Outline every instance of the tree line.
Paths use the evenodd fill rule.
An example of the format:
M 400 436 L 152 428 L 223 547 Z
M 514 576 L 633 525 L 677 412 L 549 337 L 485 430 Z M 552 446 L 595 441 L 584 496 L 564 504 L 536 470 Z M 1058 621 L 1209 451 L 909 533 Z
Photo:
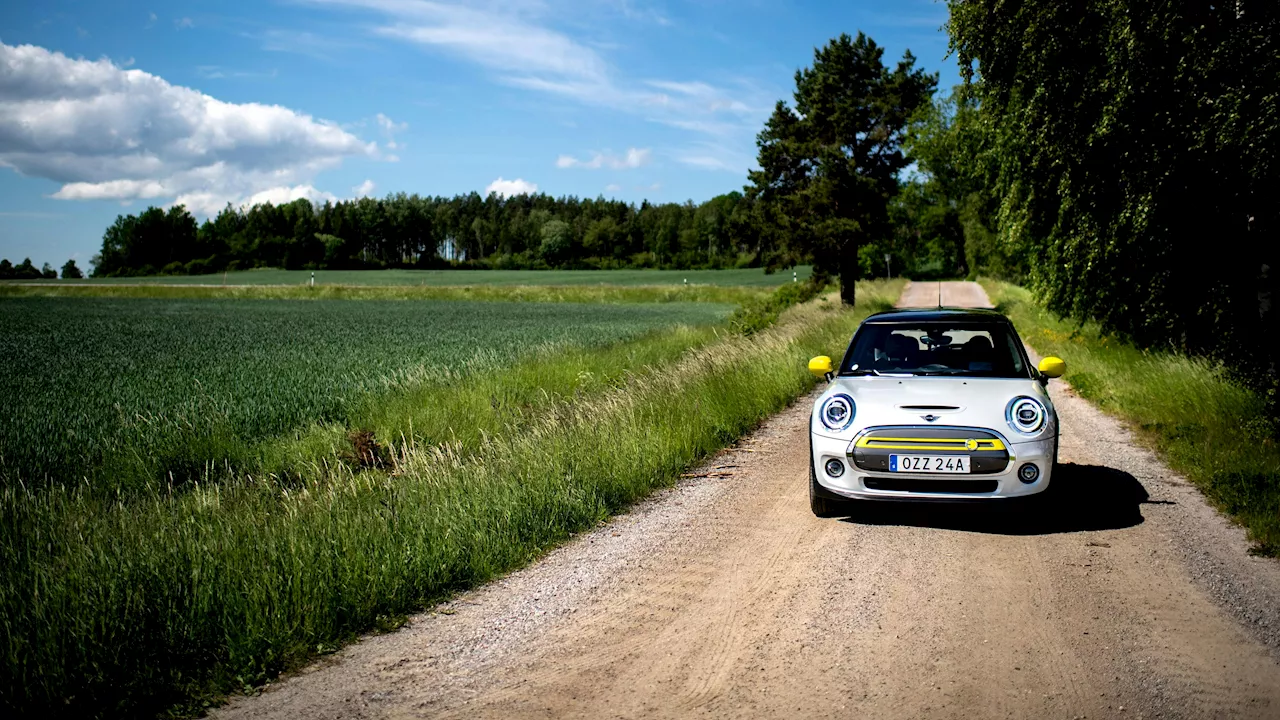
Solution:
M 0 260 L 0 280 L 22 280 L 55 279 L 59 278 L 59 272 L 47 263 L 43 264 L 42 268 L 35 268 L 30 258 L 26 258 L 20 263 L 16 265 L 6 258 Z M 64 264 L 61 271 L 61 278 L 66 279 L 80 279 L 84 277 L 82 272 L 73 259 Z
M 136 215 L 121 215 L 105 233 L 101 252 L 94 260 L 94 276 L 204 273 L 260 267 L 304 269 L 438 268 L 442 267 L 523 269 L 655 267 L 700 268 L 738 267 L 757 264 L 767 252 L 752 220 L 752 209 L 741 193 L 729 193 L 700 204 L 634 204 L 604 199 L 555 198 L 544 194 L 508 196 L 470 194 L 449 198 L 400 194 L 314 205 L 305 198 L 281 205 L 266 203 L 244 208 L 229 206 L 200 225 L 184 207 L 150 208 Z
M 475 193 L 448 198 L 401 194 L 314 205 L 305 198 L 281 205 L 230 206 L 201 224 L 182 205 L 166 209 L 151 207 L 135 215 L 120 215 L 105 233 L 101 250 L 93 259 L 95 277 L 214 273 L 262 267 L 297 269 L 453 268 L 494 269 L 546 269 L 787 267 L 807 259 L 766 232 L 760 203 L 742 192 L 730 192 L 701 203 L 634 204 L 601 198 L 553 197 L 545 194 L 483 197 Z M 917 254 L 896 249 L 891 267 L 897 275 L 920 265 L 925 273 L 941 270 L 929 251 Z M 865 272 L 884 274 L 884 265 L 878 256 Z

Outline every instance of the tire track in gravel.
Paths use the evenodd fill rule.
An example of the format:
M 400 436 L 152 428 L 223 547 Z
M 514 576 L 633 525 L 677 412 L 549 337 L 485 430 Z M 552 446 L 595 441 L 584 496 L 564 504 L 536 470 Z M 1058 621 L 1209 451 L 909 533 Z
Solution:
M 1276 601 L 1280 596 L 1280 562 L 1247 556 L 1243 533 L 1208 508 L 1197 492 L 1134 443 L 1124 428 L 1055 381 L 1049 386 L 1063 422 L 1061 461 L 1053 493 L 1039 509 L 997 512 L 951 507 L 870 508 L 848 521 L 815 519 L 807 507 L 807 421 L 812 395 L 776 416 L 737 446 L 714 457 L 693 477 L 518 572 L 414 619 L 399 632 L 365 639 L 254 698 L 239 698 L 213 714 L 227 718 L 539 717 L 842 717 L 929 718 L 1280 717 L 1280 643 Z M 902 304 L 937 304 L 988 304 L 974 283 L 916 283 L 905 290 Z

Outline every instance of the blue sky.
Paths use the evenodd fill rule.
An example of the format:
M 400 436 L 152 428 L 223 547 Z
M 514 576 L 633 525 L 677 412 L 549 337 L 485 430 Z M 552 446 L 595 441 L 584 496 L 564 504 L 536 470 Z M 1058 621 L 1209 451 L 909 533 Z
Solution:
M 338 198 L 401 192 L 448 196 L 486 190 L 614 197 L 630 201 L 700 201 L 741 187 L 754 160 L 754 138 L 777 99 L 790 99 L 794 71 L 811 63 L 813 48 L 842 32 L 866 31 L 894 62 L 908 47 L 947 89 L 960 81 L 954 60 L 947 57 L 944 5 L 928 0 L 822 2 L 585 0 L 509 0 L 491 3 L 408 0 L 261 0 L 257 2 L 6 2 L 0 17 L 0 257 L 59 265 L 73 256 L 85 270 L 115 216 L 181 200 L 201 217 L 226 203 Z

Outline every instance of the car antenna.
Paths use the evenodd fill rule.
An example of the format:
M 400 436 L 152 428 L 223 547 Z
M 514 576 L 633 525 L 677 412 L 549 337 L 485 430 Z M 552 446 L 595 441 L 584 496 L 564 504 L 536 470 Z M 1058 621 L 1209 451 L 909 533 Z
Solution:
M 941 300 L 941 281 L 937 282 L 938 292 L 938 308 L 942 310 L 943 306 Z

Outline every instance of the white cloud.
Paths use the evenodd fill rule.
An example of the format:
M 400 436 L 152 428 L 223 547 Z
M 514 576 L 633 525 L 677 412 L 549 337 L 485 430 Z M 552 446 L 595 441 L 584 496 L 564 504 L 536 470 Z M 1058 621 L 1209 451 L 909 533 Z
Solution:
M 606 167 L 610 169 L 634 169 L 648 164 L 651 159 L 651 150 L 630 148 L 625 155 L 619 156 L 608 153 L 594 153 L 589 160 L 581 160 L 569 155 L 560 155 L 556 163 L 557 167 L 564 169 L 569 168 L 599 169 Z
M 519 178 L 512 180 L 506 180 L 500 176 L 486 187 L 483 194 L 485 196 L 495 193 L 502 197 L 509 197 L 514 195 L 531 194 L 538 192 L 538 185 Z
M 323 197 L 310 183 L 316 174 L 350 156 L 376 156 L 377 148 L 335 125 L 281 106 L 227 103 L 139 70 L 125 70 L 105 58 L 95 61 L 72 58 L 31 45 L 0 47 L 0 163 L 21 173 L 63 183 L 53 198 L 130 200 L 175 199 L 205 211 L 271 192 L 273 197 Z
M 622 188 L 619 184 L 611 183 L 605 187 L 605 192 L 615 193 L 621 191 Z
M 274 205 L 280 205 L 304 198 L 315 204 L 321 204 L 327 201 L 332 202 L 338 200 L 333 194 L 319 190 L 308 184 L 289 187 L 276 187 L 261 191 L 249 197 L 243 203 L 246 207 L 269 202 Z
M 395 139 L 395 135 L 408 129 L 408 123 L 396 123 L 383 113 L 376 114 L 376 121 L 382 133 L 386 139 L 385 147 L 390 150 L 395 150 L 400 147 Z M 396 159 L 390 161 L 398 161 L 398 156 Z
M 525 75 L 553 75 L 563 77 L 598 79 L 606 73 L 605 63 L 594 50 L 574 41 L 562 33 L 536 23 L 523 16 L 519 4 L 510 4 L 501 12 L 458 4 L 404 0 L 313 0 L 319 4 L 333 4 L 366 7 L 390 15 L 394 22 L 376 28 L 376 34 L 406 40 L 463 56 L 479 64 L 502 71 L 512 71 Z
M 772 100 L 747 103 L 725 90 L 700 81 L 680 82 L 661 79 L 627 83 L 599 53 L 608 47 L 594 38 L 584 43 L 550 26 L 552 10 L 539 0 L 498 3 L 466 3 L 417 0 L 301 0 L 315 5 L 361 8 L 384 18 L 372 29 L 375 34 L 418 44 L 437 52 L 453 55 L 490 69 L 499 83 L 566 97 L 582 103 L 635 114 L 652 115 L 651 120 L 674 125 L 677 120 L 700 123 L 683 129 L 721 134 L 730 133 L 749 144 L 773 105 Z M 662 25 L 668 21 L 660 14 L 639 10 L 626 0 L 614 0 L 612 10 L 631 21 L 646 16 Z M 734 122 L 713 124 L 712 117 L 728 113 Z M 738 94 L 761 95 L 754 89 L 743 85 Z
M 746 166 L 740 167 L 735 166 L 722 158 L 706 155 L 687 155 L 675 158 L 680 162 L 690 166 L 708 170 L 726 170 L 730 171 L 741 172 L 746 170 Z
M 182 17 L 174 21 L 175 27 L 179 29 L 190 28 L 194 27 L 194 22 L 191 18 L 187 17 Z
M 367 179 L 359 185 L 352 188 L 353 197 L 367 197 L 373 194 L 376 187 L 375 183 L 371 179 Z

